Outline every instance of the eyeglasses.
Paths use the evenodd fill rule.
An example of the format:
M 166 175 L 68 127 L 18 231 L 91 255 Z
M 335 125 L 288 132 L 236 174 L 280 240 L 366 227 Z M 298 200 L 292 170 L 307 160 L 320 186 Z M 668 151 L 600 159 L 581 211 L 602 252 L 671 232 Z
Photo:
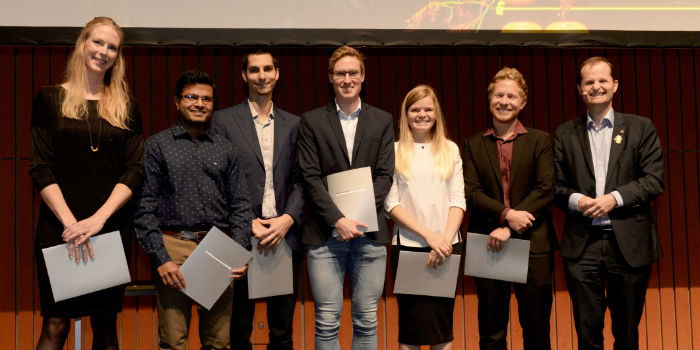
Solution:
M 213 97 L 209 96 L 199 96 L 195 94 L 187 94 L 180 97 L 183 99 L 188 103 L 195 103 L 199 100 L 201 100 L 203 104 L 212 104 L 213 102 Z
M 333 75 L 335 79 L 340 80 L 344 79 L 346 75 L 349 75 L 350 79 L 354 80 L 359 78 L 361 73 L 361 72 L 356 70 L 352 70 L 350 71 L 335 71 L 334 70 Z

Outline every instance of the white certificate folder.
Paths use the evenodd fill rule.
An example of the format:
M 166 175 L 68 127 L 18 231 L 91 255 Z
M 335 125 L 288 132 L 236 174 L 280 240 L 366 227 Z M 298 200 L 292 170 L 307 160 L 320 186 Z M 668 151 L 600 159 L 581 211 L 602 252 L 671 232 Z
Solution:
M 459 270 L 460 255 L 451 255 L 439 266 L 435 269 L 430 268 L 426 265 L 429 254 L 428 252 L 400 251 L 395 283 L 394 290 L 394 294 L 403 294 L 422 295 L 440 297 L 454 298 Z
M 248 280 L 248 298 L 253 299 L 262 298 L 279 295 L 293 294 L 293 274 L 292 251 L 284 238 L 276 248 L 275 253 L 270 252 L 266 256 L 257 249 L 260 240 L 252 237 L 253 253 L 253 258 L 250 264 L 247 276 Z
M 86 262 L 81 258 L 80 262 L 76 263 L 75 259 L 69 259 L 68 254 L 69 247 L 68 243 L 42 249 L 43 254 L 54 298 L 56 302 L 83 295 L 127 283 L 131 280 L 119 230 L 104 234 L 95 236 L 89 238 L 92 246 L 95 258 Z
M 182 288 L 182 292 L 204 307 L 209 310 L 217 301 L 232 281 L 231 270 L 243 267 L 251 261 L 252 254 L 227 235 L 214 226 L 181 266 L 180 271 L 184 277 L 187 288 Z
M 375 199 L 371 171 L 371 167 L 362 167 L 364 168 L 353 169 L 333 174 L 327 176 L 328 190 L 333 201 L 346 218 L 357 220 L 364 222 L 368 226 L 367 230 L 359 226 L 358 229 L 364 232 L 374 232 L 379 230 L 378 227 L 377 210 L 375 204 Z
M 529 261 L 530 241 L 526 240 L 510 238 L 504 243 L 501 251 L 497 253 L 486 250 L 489 235 L 467 232 L 465 264 L 464 274 L 479 277 L 521 283 L 526 283 Z

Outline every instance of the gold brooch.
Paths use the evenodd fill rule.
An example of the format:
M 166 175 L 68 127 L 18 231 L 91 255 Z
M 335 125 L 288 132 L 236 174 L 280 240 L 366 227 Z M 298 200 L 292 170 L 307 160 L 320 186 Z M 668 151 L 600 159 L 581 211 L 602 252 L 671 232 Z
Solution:
M 620 144 L 621 144 L 623 140 L 622 135 L 619 134 L 614 137 L 614 139 L 615 143 Z

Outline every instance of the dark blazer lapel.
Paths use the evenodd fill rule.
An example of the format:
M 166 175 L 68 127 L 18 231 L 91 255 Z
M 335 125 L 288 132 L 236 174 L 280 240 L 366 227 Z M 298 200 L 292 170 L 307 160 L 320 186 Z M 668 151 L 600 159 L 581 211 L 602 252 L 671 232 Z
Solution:
M 264 167 L 262 156 L 256 130 L 249 107 L 247 100 L 237 112 L 234 112 L 233 120 L 237 124 L 241 131 L 241 133 L 247 142 L 250 148 L 256 156 L 262 167 Z
M 280 153 L 281 153 L 281 147 L 283 147 L 282 140 L 283 142 L 283 130 L 286 130 L 286 124 L 287 120 L 275 106 L 274 111 L 274 134 L 273 157 L 273 169 L 276 167 Z M 286 136 L 286 132 L 284 135 Z
M 585 116 L 580 117 L 576 124 L 577 133 L 579 138 L 580 146 L 585 158 L 588 170 L 594 179 L 594 175 L 590 145 L 587 129 L 587 115 L 583 115 Z
M 485 153 L 491 165 L 496 181 L 501 189 L 502 191 L 502 174 L 500 168 L 500 162 L 497 145 L 496 141 L 491 137 L 482 135 L 482 143 L 484 147 Z
M 517 137 L 514 142 L 513 147 L 511 159 L 511 166 L 509 184 L 512 184 L 513 180 L 516 176 L 516 174 L 518 167 L 520 158 L 523 152 L 523 148 L 529 145 L 528 141 L 527 143 L 528 136 L 527 132 Z
M 625 127 L 625 120 L 623 115 L 618 113 L 614 113 L 614 121 L 612 137 L 608 164 L 606 177 L 606 181 L 605 188 L 607 188 L 610 183 L 611 177 L 617 165 L 617 162 L 622 151 L 625 147 L 626 143 L 626 138 L 624 133 Z M 615 139 L 619 134 L 620 143 L 616 142 Z
M 354 140 L 354 150 L 357 149 L 360 144 L 366 128 L 370 121 L 371 117 L 366 107 L 362 107 L 359 114 L 358 119 Z M 352 158 L 352 164 L 355 164 L 355 160 L 357 159 L 359 152 L 354 151 Z
M 345 159 L 349 162 L 348 152 L 347 147 L 345 141 L 344 135 L 338 114 L 334 103 L 332 103 L 327 106 L 327 111 L 326 115 L 329 121 L 331 128 L 336 136 L 341 149 L 345 155 Z

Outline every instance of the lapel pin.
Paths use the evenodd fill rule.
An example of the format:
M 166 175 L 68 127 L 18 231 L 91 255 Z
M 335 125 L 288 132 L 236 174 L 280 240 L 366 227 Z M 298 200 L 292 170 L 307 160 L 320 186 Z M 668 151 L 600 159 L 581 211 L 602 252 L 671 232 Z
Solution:
M 614 139 L 615 143 L 620 144 L 622 143 L 623 139 L 621 134 L 619 134 L 614 137 Z

